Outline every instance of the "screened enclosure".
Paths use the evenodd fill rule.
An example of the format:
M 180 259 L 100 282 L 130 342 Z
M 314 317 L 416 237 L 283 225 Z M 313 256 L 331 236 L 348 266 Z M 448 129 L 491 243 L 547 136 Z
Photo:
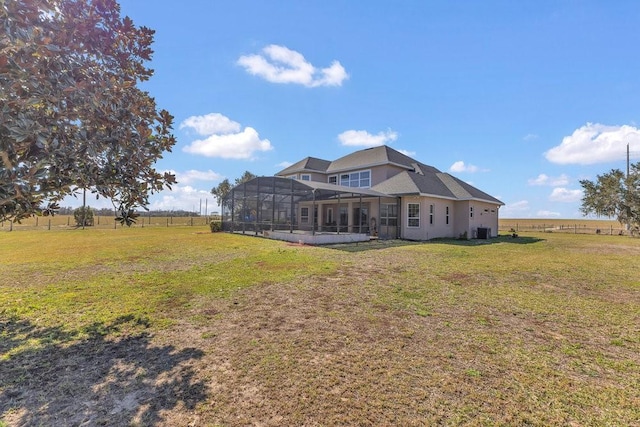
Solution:
M 398 213 L 398 199 L 366 188 L 349 187 L 313 181 L 303 181 L 280 177 L 259 177 L 234 187 L 221 202 L 223 231 L 259 235 L 273 237 L 274 232 L 283 232 L 314 235 L 319 234 L 358 234 L 375 237 L 392 238 L 397 237 Z M 380 213 L 387 215 L 380 223 Z M 395 213 L 395 217 L 388 217 L 389 212 Z

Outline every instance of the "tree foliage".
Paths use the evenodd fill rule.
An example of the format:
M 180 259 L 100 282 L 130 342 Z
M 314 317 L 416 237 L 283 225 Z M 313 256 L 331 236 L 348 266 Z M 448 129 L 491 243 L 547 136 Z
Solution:
M 76 226 L 94 226 L 94 210 L 88 206 L 84 207 L 81 206 L 73 211 L 74 221 L 75 219 Z
M 219 185 L 211 189 L 211 194 L 213 194 L 216 198 L 218 205 L 222 206 L 223 200 L 231 191 L 233 187 L 258 177 L 249 171 L 245 171 L 241 177 L 235 179 L 234 185 L 232 186 L 228 179 L 225 178 Z
M 622 224 L 628 225 L 632 228 L 636 229 L 640 228 L 640 162 L 630 165 L 629 177 L 619 169 L 613 169 L 609 172 L 602 175 L 598 175 L 595 181 L 585 180 L 580 181 L 584 191 L 581 208 L 582 213 L 586 215 L 593 214 L 600 216 L 614 217 Z
M 154 30 L 144 27 L 136 27 L 129 17 L 121 18 L 119 4 L 114 0 L 0 0 L 0 220 L 19 220 L 35 214 L 49 214 L 54 212 L 62 198 L 88 188 L 97 196 L 109 198 L 120 212 L 122 221 L 128 225 L 135 207 L 148 205 L 148 195 L 176 182 L 173 174 L 157 172 L 152 165 L 176 143 L 171 131 L 173 118 L 166 110 L 158 110 L 154 98 L 136 86 L 152 77 L 153 71 L 144 64 L 151 59 Z

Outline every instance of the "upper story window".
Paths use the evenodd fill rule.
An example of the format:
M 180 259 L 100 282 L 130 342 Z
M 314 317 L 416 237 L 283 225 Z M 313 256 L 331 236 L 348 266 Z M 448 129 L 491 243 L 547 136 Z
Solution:
M 370 169 L 365 171 L 360 171 L 342 174 L 340 176 L 340 185 L 345 186 L 366 188 L 371 186 L 371 180 L 370 178 L 371 174 Z
M 301 174 L 301 178 L 299 178 L 303 181 L 311 181 L 311 175 L 309 174 Z
M 337 185 L 337 175 L 333 175 L 328 177 L 328 183 L 331 184 Z

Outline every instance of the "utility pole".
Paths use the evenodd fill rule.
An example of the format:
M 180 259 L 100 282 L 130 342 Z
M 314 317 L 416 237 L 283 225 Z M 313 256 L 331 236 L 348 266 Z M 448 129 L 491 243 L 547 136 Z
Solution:
M 628 142 L 627 144 L 627 154 L 626 173 L 626 177 L 629 178 L 630 170 L 630 146 Z

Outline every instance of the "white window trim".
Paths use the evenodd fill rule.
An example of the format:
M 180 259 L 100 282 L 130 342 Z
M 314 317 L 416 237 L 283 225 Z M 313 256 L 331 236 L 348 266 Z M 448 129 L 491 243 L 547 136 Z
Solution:
M 311 181 L 311 175 L 309 174 L 301 174 L 300 176 L 300 180 L 307 181 Z M 307 179 L 304 178 L 306 177 Z
M 335 182 L 334 185 L 338 185 L 339 184 L 339 180 L 338 175 L 331 175 L 327 177 L 327 183 L 332 184 L 331 182 L 331 178 L 335 178 Z
M 420 203 L 407 202 L 407 228 L 420 228 Z M 410 210 L 409 206 L 412 205 L 417 205 L 418 207 L 417 217 L 410 217 Z M 410 225 L 411 220 L 417 220 L 418 224 L 419 225 Z
M 354 188 L 371 188 L 372 184 L 372 176 L 371 169 L 365 169 L 363 170 L 357 170 L 346 172 L 341 173 L 337 175 L 336 174 L 337 179 L 337 183 L 342 186 L 345 186 L 342 182 L 342 176 L 344 175 L 348 175 L 349 177 L 349 182 L 351 179 L 351 175 L 357 173 L 359 174 L 358 182 L 359 181 L 361 180 L 360 175 L 361 173 L 366 172 L 370 173 L 369 174 L 369 185 L 367 186 L 362 186 L 358 185 L 357 187 L 351 187 Z M 346 186 L 350 186 L 351 185 L 346 185 Z
M 435 215 L 435 206 L 434 204 L 430 204 L 429 207 L 429 223 L 430 225 L 434 225 Z

